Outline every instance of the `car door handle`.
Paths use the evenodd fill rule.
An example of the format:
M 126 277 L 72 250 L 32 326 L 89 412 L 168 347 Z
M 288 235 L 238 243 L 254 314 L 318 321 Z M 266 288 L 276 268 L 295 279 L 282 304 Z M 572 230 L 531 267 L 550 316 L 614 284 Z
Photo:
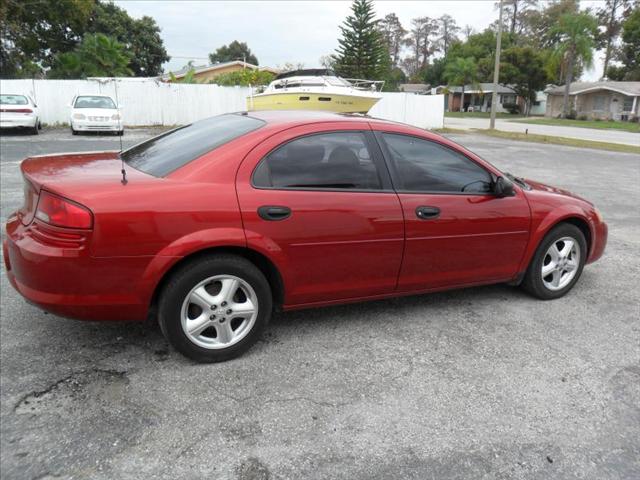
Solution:
M 419 219 L 424 220 L 428 220 L 437 218 L 440 214 L 440 210 L 438 207 L 428 206 L 420 206 L 416 208 L 416 215 Z
M 262 206 L 258 208 L 258 214 L 262 219 L 270 221 L 278 221 L 283 220 L 287 218 L 291 215 L 291 209 L 287 207 L 283 206 Z

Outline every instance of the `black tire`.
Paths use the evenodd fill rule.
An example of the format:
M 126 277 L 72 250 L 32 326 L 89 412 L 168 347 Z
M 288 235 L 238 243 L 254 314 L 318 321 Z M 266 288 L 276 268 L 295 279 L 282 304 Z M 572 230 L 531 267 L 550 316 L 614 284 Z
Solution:
M 42 123 L 38 120 L 37 126 L 38 130 L 42 130 Z
M 31 127 L 30 131 L 32 135 L 38 135 L 39 133 L 38 126 L 36 122 L 36 125 L 33 127 Z
M 123 136 L 124 134 L 124 130 L 121 130 L 117 132 L 118 137 L 119 136 Z
M 574 225 L 566 223 L 561 223 L 552 229 L 544 238 L 538 247 L 531 261 L 524 278 L 522 284 L 523 289 L 532 295 L 543 300 L 550 300 L 562 297 L 569 292 L 580 278 L 588 253 L 586 240 L 584 235 L 580 229 Z M 543 280 L 542 272 L 542 268 L 547 252 L 553 243 L 564 237 L 569 237 L 575 240 L 578 244 L 580 248 L 580 256 L 576 274 L 570 282 L 560 290 L 552 290 L 546 287 Z
M 78 131 L 74 130 L 76 129 L 71 128 L 71 131 L 72 135 L 78 135 Z
M 165 337 L 174 348 L 186 356 L 196 361 L 205 363 L 225 361 L 239 356 L 247 350 L 258 340 L 272 313 L 272 295 L 270 285 L 261 271 L 252 263 L 241 257 L 225 254 L 221 254 L 199 258 L 186 264 L 174 273 L 162 291 L 159 302 L 158 315 L 160 327 Z M 254 324 L 245 336 L 236 343 L 228 347 L 215 349 L 206 348 L 195 343 L 187 335 L 182 328 L 181 315 L 183 302 L 191 290 L 199 283 L 215 275 L 231 275 L 239 278 L 248 283 L 255 292 L 258 303 L 258 313 Z

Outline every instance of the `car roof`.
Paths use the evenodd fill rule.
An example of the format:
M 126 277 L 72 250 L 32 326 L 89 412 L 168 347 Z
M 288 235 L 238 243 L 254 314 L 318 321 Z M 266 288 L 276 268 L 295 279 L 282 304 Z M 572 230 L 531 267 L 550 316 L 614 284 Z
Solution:
M 243 113 L 253 118 L 260 119 L 270 125 L 293 124 L 304 124 L 324 122 L 365 122 L 388 123 L 397 123 L 395 122 L 379 119 L 361 114 L 342 113 L 306 110 L 275 110 L 273 111 L 252 111 Z

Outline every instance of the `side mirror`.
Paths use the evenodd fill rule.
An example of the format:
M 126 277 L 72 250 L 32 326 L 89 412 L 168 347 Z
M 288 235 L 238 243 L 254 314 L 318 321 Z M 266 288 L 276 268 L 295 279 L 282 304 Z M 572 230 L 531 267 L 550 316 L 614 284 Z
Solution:
M 495 182 L 493 186 L 493 193 L 498 197 L 506 197 L 515 195 L 514 185 L 511 181 L 504 177 L 498 177 Z

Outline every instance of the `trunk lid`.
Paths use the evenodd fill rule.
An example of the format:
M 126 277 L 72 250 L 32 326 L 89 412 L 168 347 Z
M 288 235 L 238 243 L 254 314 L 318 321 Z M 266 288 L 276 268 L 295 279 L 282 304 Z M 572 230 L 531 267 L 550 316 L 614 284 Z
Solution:
M 91 198 L 115 190 L 120 190 L 125 186 L 122 182 L 122 164 L 117 151 L 108 151 L 104 152 L 68 153 L 29 157 L 22 162 L 21 169 L 25 181 L 24 190 L 24 204 L 17 212 L 23 224 L 28 225 L 32 221 L 35 214 L 41 189 L 47 190 L 91 208 Z M 128 181 L 137 183 L 159 181 L 158 179 L 125 165 Z

